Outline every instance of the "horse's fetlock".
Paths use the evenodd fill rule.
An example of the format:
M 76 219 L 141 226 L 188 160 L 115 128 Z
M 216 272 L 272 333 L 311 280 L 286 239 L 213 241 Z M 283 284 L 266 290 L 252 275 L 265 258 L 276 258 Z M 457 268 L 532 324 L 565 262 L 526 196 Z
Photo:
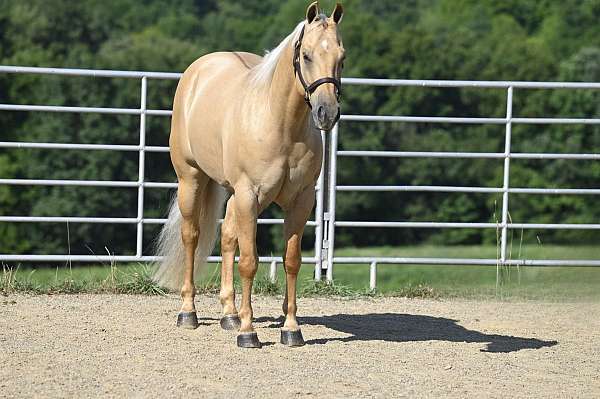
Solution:
M 228 289 L 221 289 L 220 294 L 219 292 L 219 297 L 222 304 L 231 300 L 234 298 L 234 290 Z
M 249 318 L 251 323 L 252 319 L 253 315 L 251 310 L 245 309 L 241 309 L 238 313 L 239 317 L 243 320 L 248 320 Z
M 196 293 L 196 290 L 194 285 L 192 284 L 186 284 L 182 287 L 181 292 L 181 297 L 184 298 L 194 298 Z

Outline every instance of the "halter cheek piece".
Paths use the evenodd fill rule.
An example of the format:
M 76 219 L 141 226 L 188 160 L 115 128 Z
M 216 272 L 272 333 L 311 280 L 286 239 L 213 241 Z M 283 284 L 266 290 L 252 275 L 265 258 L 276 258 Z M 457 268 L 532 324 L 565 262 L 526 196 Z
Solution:
M 342 92 L 341 83 L 340 79 L 330 77 L 320 78 L 309 85 L 304 78 L 301 69 L 300 59 L 302 42 L 305 31 L 305 27 L 303 27 L 296 43 L 295 43 L 293 63 L 295 73 L 297 76 L 305 91 L 305 100 L 310 109 L 312 109 L 312 105 L 310 101 L 310 97 L 319 86 L 330 83 L 334 85 L 336 90 L 336 97 L 339 104 Z M 340 115 L 338 111 L 336 122 L 339 120 Z

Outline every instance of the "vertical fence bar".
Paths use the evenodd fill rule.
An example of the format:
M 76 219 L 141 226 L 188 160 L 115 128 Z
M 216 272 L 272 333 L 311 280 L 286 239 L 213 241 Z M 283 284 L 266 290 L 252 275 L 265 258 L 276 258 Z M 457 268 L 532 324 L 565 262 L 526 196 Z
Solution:
M 325 164 L 324 160 L 325 156 L 325 132 L 321 130 L 321 140 L 323 144 L 323 155 L 321 171 L 318 179 L 317 186 L 316 201 L 315 218 L 317 225 L 315 231 L 315 259 L 316 257 L 314 277 L 316 281 L 320 281 L 322 277 L 323 247 L 324 236 L 323 238 L 324 228 L 323 211 L 325 190 L 324 189 L 324 174 Z
M 328 173 L 329 177 L 328 214 L 328 240 L 327 263 L 327 281 L 333 281 L 333 261 L 334 255 L 335 233 L 336 207 L 337 166 L 337 151 L 338 143 L 339 121 L 331 131 L 330 150 L 330 160 Z
M 270 265 L 269 277 L 271 282 L 274 283 L 276 283 L 277 279 L 277 263 L 276 261 L 272 261 Z
M 500 261 L 498 266 L 504 265 L 506 261 L 508 228 L 509 200 L 510 174 L 511 145 L 512 125 L 513 91 L 513 87 L 509 86 L 507 93 L 507 102 L 505 136 L 504 171 L 503 190 L 502 213 L 501 247 L 500 256 Z M 499 282 L 499 269 L 497 269 L 497 285 Z
M 370 290 L 375 290 L 377 285 L 377 262 L 372 262 L 370 265 Z
M 146 128 L 147 91 L 147 77 L 143 77 L 141 81 L 141 93 L 140 108 L 141 112 L 140 117 L 139 159 L 138 180 L 138 199 L 137 216 L 136 257 L 142 257 L 143 253 L 143 227 L 144 205 L 144 189 L 145 165 L 145 150 Z

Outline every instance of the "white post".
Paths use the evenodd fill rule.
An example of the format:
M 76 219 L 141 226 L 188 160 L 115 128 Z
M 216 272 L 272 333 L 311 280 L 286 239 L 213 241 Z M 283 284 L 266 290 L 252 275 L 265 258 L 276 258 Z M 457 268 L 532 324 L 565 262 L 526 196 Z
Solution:
M 503 191 L 502 212 L 501 248 L 500 253 L 500 261 L 497 267 L 497 276 L 496 285 L 499 286 L 500 272 L 500 266 L 506 264 L 507 247 L 508 225 L 509 203 L 510 171 L 511 147 L 512 121 L 513 95 L 513 87 L 509 86 L 507 93 L 507 106 L 506 117 L 505 136 L 504 169 Z
M 147 78 L 143 76 L 141 83 L 140 129 L 139 148 L 138 182 L 138 195 L 137 218 L 137 232 L 136 257 L 140 259 L 143 255 L 143 227 L 144 205 L 144 188 L 145 166 L 145 156 L 146 116 Z
M 328 244 L 327 259 L 327 281 L 333 281 L 333 266 L 335 235 L 336 196 L 337 176 L 337 151 L 338 141 L 339 121 L 334 127 L 331 132 L 330 150 L 329 179 L 328 230 L 328 235 L 327 240 Z
M 325 151 L 323 151 L 322 167 L 317 184 L 315 219 L 317 225 L 315 231 L 315 258 L 316 258 L 314 275 L 315 281 L 320 281 L 322 277 L 323 249 L 324 237 L 324 220 L 323 216 L 324 196 L 325 192 L 324 181 L 325 155 Z M 325 148 L 325 132 L 321 130 L 321 138 L 323 145 L 324 150 Z
M 370 287 L 371 291 L 376 289 L 377 281 L 377 262 L 372 262 L 370 265 Z
M 277 279 L 277 263 L 276 261 L 272 261 L 270 265 L 270 272 L 269 274 L 270 280 L 272 283 L 276 283 Z

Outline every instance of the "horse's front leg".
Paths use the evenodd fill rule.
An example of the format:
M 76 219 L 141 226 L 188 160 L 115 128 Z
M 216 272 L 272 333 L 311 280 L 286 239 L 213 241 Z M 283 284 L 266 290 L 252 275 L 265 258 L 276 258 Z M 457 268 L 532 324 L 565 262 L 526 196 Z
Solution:
M 290 346 L 300 346 L 304 345 L 304 341 L 296 316 L 297 310 L 296 297 L 297 277 L 302 263 L 301 244 L 302 237 L 305 225 L 311 213 L 315 199 L 315 185 L 313 184 L 301 193 L 293 204 L 285 212 L 285 217 L 284 232 L 286 239 L 286 247 L 284 255 L 284 265 L 286 273 L 286 293 L 283 305 L 283 311 L 285 315 L 285 322 L 281 332 L 281 343 Z
M 256 236 L 258 209 L 258 200 L 256 195 L 249 186 L 242 186 L 235 189 L 234 199 L 235 219 L 237 230 L 238 243 L 240 251 L 240 257 L 238 265 L 242 286 L 242 297 L 239 315 L 241 323 L 237 340 L 238 347 L 251 348 L 260 348 L 261 344 L 252 325 L 253 313 L 251 301 L 251 295 L 253 282 L 258 266 L 258 259 L 256 245 Z
M 221 282 L 220 299 L 223 310 L 223 315 L 220 322 L 221 327 L 226 330 L 239 330 L 240 326 L 240 321 L 236 307 L 235 302 L 234 280 L 233 275 L 235 254 L 238 246 L 235 217 L 235 211 L 234 196 L 228 200 L 225 218 L 221 228 L 221 245 L 222 259 Z

